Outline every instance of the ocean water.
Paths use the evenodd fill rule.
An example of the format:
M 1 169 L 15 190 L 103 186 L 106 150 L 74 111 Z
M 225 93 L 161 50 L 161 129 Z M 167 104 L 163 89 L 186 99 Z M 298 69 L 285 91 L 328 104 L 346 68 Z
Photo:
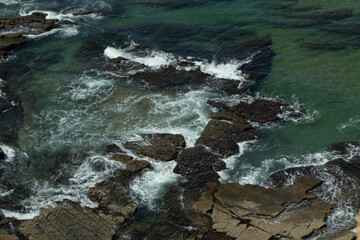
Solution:
M 360 67 L 360 32 L 358 28 L 360 3 L 352 0 L 343 1 L 327 0 L 310 1 L 284 0 L 195 0 L 191 1 L 171 0 L 93 1 L 89 0 L 59 1 L 32 0 L 28 1 L 0 0 L 0 16 L 26 15 L 36 11 L 47 12 L 48 18 L 60 20 L 55 28 L 47 33 L 29 37 L 34 38 L 33 42 L 14 52 L 5 61 L 16 64 L 24 69 L 21 74 L 9 74 L 9 81 L 21 98 L 24 111 L 24 121 L 18 130 L 17 144 L 10 144 L 1 139 L 0 145 L 9 157 L 0 163 L 3 170 L 3 178 L 11 179 L 17 187 L 0 193 L 0 207 L 7 216 L 28 219 L 38 214 L 39 208 L 48 206 L 61 199 L 70 199 L 91 207 L 96 206 L 85 197 L 89 187 L 121 171 L 122 165 L 109 160 L 110 155 L 102 154 L 102 149 L 106 144 L 115 143 L 119 145 L 130 140 L 139 140 L 142 133 L 178 133 L 184 135 L 188 146 L 192 146 L 209 120 L 213 109 L 206 104 L 207 100 L 227 97 L 215 89 L 194 89 L 186 92 L 158 91 L 136 87 L 132 81 L 130 71 L 126 77 L 119 77 L 100 69 L 106 59 L 122 56 L 155 69 L 165 66 L 183 67 L 177 62 L 190 59 L 204 73 L 242 83 L 245 79 L 238 67 L 252 60 L 241 55 L 225 54 L 222 49 L 249 39 L 270 38 L 274 55 L 270 74 L 258 85 L 252 98 L 267 98 L 284 100 L 300 111 L 299 117 L 283 116 L 284 121 L 260 126 L 267 134 L 265 138 L 239 144 L 241 154 L 225 160 L 229 169 L 220 173 L 222 181 L 237 181 L 243 184 L 260 184 L 275 171 L 296 166 L 320 165 L 337 158 L 327 150 L 330 144 L 342 141 L 358 140 L 360 136 Z M 161 209 L 161 198 L 171 183 L 177 180 L 178 176 L 172 172 L 175 163 L 161 163 L 149 159 L 155 170 L 147 172 L 132 183 L 129 190 L 133 198 L 142 206 L 155 212 Z M 321 176 L 326 186 L 337 195 L 329 200 L 336 204 L 335 213 L 330 217 L 329 224 L 334 231 L 343 227 L 354 223 L 357 210 L 340 197 L 342 183 L 333 183 L 330 176 Z M 134 49 L 139 46 L 151 49 L 143 54 L 134 54 Z M 73 16 L 72 12 L 93 11 L 90 15 Z

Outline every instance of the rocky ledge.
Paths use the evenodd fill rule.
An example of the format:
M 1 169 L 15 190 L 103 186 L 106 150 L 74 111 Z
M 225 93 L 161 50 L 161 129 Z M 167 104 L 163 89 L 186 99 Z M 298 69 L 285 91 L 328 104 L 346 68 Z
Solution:
M 26 35 L 37 35 L 50 30 L 53 28 L 57 21 L 56 19 L 46 19 L 47 14 L 39 12 L 35 12 L 30 15 L 24 16 L 8 17 L 0 18 L 0 58 L 8 54 L 8 51 L 12 50 L 21 45 L 31 40 L 30 38 L 26 37 Z

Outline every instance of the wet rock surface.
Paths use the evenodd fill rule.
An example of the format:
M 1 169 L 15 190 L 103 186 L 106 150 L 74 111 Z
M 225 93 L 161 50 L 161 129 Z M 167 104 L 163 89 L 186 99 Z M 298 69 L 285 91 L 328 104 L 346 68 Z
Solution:
M 179 153 L 185 148 L 186 144 L 184 137 L 179 134 L 153 133 L 155 134 L 145 134 L 141 135 L 144 141 L 136 141 L 124 143 L 125 147 L 136 152 L 136 154 L 149 157 L 161 161 L 170 161 L 176 159 Z
M 95 185 L 95 187 L 89 189 L 88 196 L 92 201 L 99 203 L 99 208 L 107 212 L 111 212 L 114 215 L 124 217 L 128 217 L 136 211 L 137 207 L 136 203 L 128 196 L 126 192 L 120 184 L 109 180 L 106 180 L 102 182 Z
M 57 20 L 51 19 L 46 19 L 47 14 L 36 12 L 28 16 L 8 17 L 0 18 L 0 30 L 6 32 L 10 32 L 14 31 L 17 33 L 10 33 L 0 34 L 0 56 L 2 57 L 7 54 L 7 52 L 31 40 L 24 35 L 30 34 L 37 35 L 44 32 L 48 31 L 56 25 Z M 17 29 L 22 29 L 21 31 Z

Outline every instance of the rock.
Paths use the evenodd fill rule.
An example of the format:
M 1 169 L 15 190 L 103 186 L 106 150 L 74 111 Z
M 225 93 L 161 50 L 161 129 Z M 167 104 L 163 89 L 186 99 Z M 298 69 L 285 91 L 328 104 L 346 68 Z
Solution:
M 126 163 L 126 168 L 130 171 L 132 172 L 136 172 L 140 171 L 145 168 L 149 168 L 151 165 L 148 161 L 142 160 L 131 160 Z
M 133 75 L 138 72 L 147 69 L 147 66 L 143 64 L 131 61 L 127 59 L 120 57 L 113 59 L 109 59 L 108 62 L 101 67 L 102 70 L 105 71 L 111 72 L 120 76 L 129 76 Z
M 12 50 L 17 47 L 31 40 L 23 35 L 30 34 L 39 34 L 50 30 L 55 24 L 58 20 L 50 19 L 46 19 L 47 14 L 39 13 L 40 12 L 35 12 L 30 15 L 24 16 L 10 17 L 6 17 L 0 18 L 0 29 L 11 32 L 11 30 L 21 27 L 27 29 L 22 32 L 18 33 L 0 34 L 0 56 L 6 55 L 8 51 Z
M 156 142 L 153 141 L 155 140 L 163 140 L 167 143 L 173 146 L 185 148 L 186 144 L 184 137 L 180 134 L 174 134 L 160 133 L 157 133 L 153 134 L 143 134 L 141 135 L 144 139 L 150 141 L 153 145 L 155 144 L 156 146 Z
M 168 161 L 173 160 L 176 158 L 177 154 L 177 152 L 176 148 L 169 145 L 150 145 L 148 146 L 144 146 L 136 148 L 136 153 L 141 155 L 149 157 L 157 160 L 164 161 Z
M 147 72 L 139 73 L 134 76 L 135 80 L 141 83 L 141 85 L 147 87 L 151 89 L 161 89 L 180 86 L 189 85 L 199 85 L 204 83 L 210 75 L 204 73 L 199 70 L 192 70 L 188 71 L 182 70 L 178 70 L 173 67 L 168 67 L 155 72 Z
M 118 145 L 114 144 L 110 144 L 106 146 L 105 147 L 104 152 L 107 153 L 124 153 Z
M 139 147 L 146 145 L 147 144 L 143 141 L 133 141 L 129 142 L 126 142 L 122 145 L 126 148 L 130 150 L 134 150 Z
M 253 121 L 260 123 L 263 123 L 271 121 L 275 121 L 279 119 L 278 115 L 283 112 L 282 111 L 281 107 L 285 105 L 280 102 L 268 100 L 258 99 L 249 104 L 245 102 L 241 102 L 238 104 L 231 107 L 230 108 L 235 114 L 248 120 Z
M 216 190 L 218 185 L 219 184 L 215 183 L 208 182 L 199 200 L 193 204 L 193 208 L 194 210 L 202 213 L 205 214 L 209 211 L 212 210 L 214 201 L 213 194 Z
M 195 188 L 203 188 L 207 182 L 218 182 L 219 175 L 215 172 L 225 169 L 225 163 L 219 159 L 219 157 L 200 146 L 195 147 L 186 149 L 182 152 L 177 160 L 176 159 L 177 164 L 173 171 L 175 173 L 180 174 L 188 180 L 187 185 L 188 189 Z
M 122 163 L 125 164 L 126 164 L 134 158 L 132 157 L 127 155 L 121 154 L 117 154 L 113 155 L 110 159 L 111 160 L 117 161 Z
M 89 199 L 95 202 L 99 202 L 99 208 L 106 212 L 110 212 L 116 216 L 128 217 L 136 211 L 137 207 L 136 203 L 130 198 L 120 184 L 113 182 L 109 180 L 106 180 L 102 182 L 95 185 L 95 187 L 89 189 L 88 194 Z
M 326 217 L 332 210 L 331 206 L 308 192 L 321 184 L 320 180 L 308 176 L 304 176 L 295 180 L 294 184 L 284 188 L 265 188 L 257 186 L 249 185 L 242 186 L 237 183 L 230 183 L 220 184 L 216 190 L 209 191 L 205 189 L 199 201 L 194 204 L 195 207 L 202 206 L 204 200 L 208 201 L 212 201 L 212 229 L 220 233 L 224 233 L 228 236 L 238 239 L 266 239 L 281 238 L 288 239 L 289 235 L 293 239 L 301 239 L 321 230 L 326 225 L 325 221 Z M 209 212 L 208 205 L 200 209 Z
M 86 208 L 81 207 L 77 204 L 70 202 L 65 202 L 54 208 L 44 209 L 40 211 L 40 215 L 29 221 L 22 223 L 18 229 L 20 233 L 29 239 L 102 239 L 110 240 L 115 234 L 115 225 L 119 224 L 116 218 L 101 213 L 101 212 L 85 207 Z
M 5 158 L 5 154 L 2 148 L 0 148 L 0 160 L 4 160 Z
M 18 240 L 19 238 L 15 235 L 1 234 L 0 236 L 0 240 Z
M 101 13 L 101 10 L 93 11 L 95 10 L 88 10 L 90 11 L 85 11 L 75 12 L 71 14 L 74 16 L 82 16 L 92 14 Z
M 195 146 L 204 146 L 208 147 L 213 151 L 216 153 L 220 154 L 225 157 L 228 157 L 239 153 L 239 147 L 236 141 L 235 141 L 231 138 L 221 138 L 221 139 L 213 137 L 201 137 L 199 138 L 198 138 L 195 144 Z

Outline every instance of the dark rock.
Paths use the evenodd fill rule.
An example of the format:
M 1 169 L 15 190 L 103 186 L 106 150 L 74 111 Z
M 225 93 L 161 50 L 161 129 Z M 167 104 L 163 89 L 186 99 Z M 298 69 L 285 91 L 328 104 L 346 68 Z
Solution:
M 250 63 L 243 64 L 240 68 L 241 72 L 247 75 L 247 80 L 257 81 L 261 80 L 267 76 L 271 71 L 271 60 L 274 55 L 273 51 L 269 48 L 265 48 L 260 52 L 255 55 Z
M 248 120 L 254 121 L 259 123 L 263 123 L 271 121 L 275 121 L 279 119 L 278 114 L 282 113 L 282 109 L 280 108 L 284 105 L 280 102 L 268 100 L 258 99 L 249 104 L 245 102 L 241 102 L 238 104 L 231 107 L 230 109 L 239 116 L 244 118 Z
M 5 154 L 2 148 L 0 148 L 0 160 L 4 160 L 5 158 Z
M 147 66 L 143 64 L 135 62 L 129 60 L 124 58 L 119 57 L 117 58 L 108 60 L 108 62 L 100 68 L 104 71 L 106 71 L 114 73 L 120 76 L 129 76 L 134 74 L 140 70 L 144 70 L 147 69 Z
M 173 67 L 168 67 L 155 72 L 151 72 L 139 73 L 134 76 L 135 80 L 141 83 L 141 85 L 147 87 L 151 89 L 161 89 L 179 86 L 190 85 L 188 84 L 195 85 L 199 85 L 204 83 L 210 76 L 210 75 L 204 73 L 199 70 L 190 70 L 192 71 L 178 70 Z
M 105 153 L 124 153 L 124 152 L 118 145 L 114 144 L 110 144 L 106 146 L 104 150 Z
M 121 217 L 115 217 L 103 214 L 101 211 L 97 211 L 86 207 L 82 208 L 77 204 L 67 201 L 54 208 L 50 208 L 41 210 L 40 215 L 29 221 L 23 222 L 19 228 L 19 232 L 28 239 L 102 239 L 110 240 L 115 234 L 115 226 L 118 225 L 125 220 Z
M 86 11 L 76 12 L 72 13 L 73 16 L 82 16 L 92 14 L 101 13 L 101 10 L 88 10 L 90 11 Z
M 330 150 L 335 151 L 343 155 L 345 155 L 349 153 L 351 149 L 355 147 L 359 147 L 360 145 L 360 141 L 355 141 L 351 142 L 343 142 L 332 144 L 329 148 Z
M 219 101 L 209 100 L 208 99 L 207 104 L 217 109 L 221 112 L 229 112 L 230 110 L 230 106 L 229 106 L 225 103 Z
M 139 147 L 146 145 L 147 144 L 143 141 L 132 141 L 130 142 L 126 142 L 122 145 L 126 148 L 130 150 L 134 150 L 138 148 Z
M 204 187 L 207 182 L 218 182 L 219 175 L 215 172 L 225 169 L 225 163 L 219 159 L 216 155 L 210 152 L 203 147 L 199 146 L 194 147 L 186 149 L 181 153 L 179 157 L 176 161 L 178 165 L 173 169 L 174 173 L 180 174 L 186 178 L 188 182 L 186 184 L 187 188 L 192 189 L 200 188 Z
M 99 202 L 99 208 L 106 212 L 110 212 L 114 215 L 125 217 L 125 218 L 130 216 L 136 211 L 137 207 L 136 203 L 130 198 L 120 184 L 113 182 L 109 180 L 106 180 L 102 182 L 95 185 L 95 187 L 89 189 L 88 195 L 89 199 L 95 202 Z
M 209 121 L 209 122 L 201 135 L 201 137 L 206 137 L 222 139 L 229 139 L 229 138 L 237 142 L 239 142 L 254 139 L 254 138 L 247 139 L 250 135 L 246 133 L 251 130 L 252 130 L 252 126 L 246 122 L 244 123 L 238 122 L 234 122 L 234 123 L 213 119 Z
M 210 148 L 213 151 L 226 157 L 228 157 L 239 153 L 239 147 L 237 143 L 237 142 L 230 138 L 223 138 L 205 137 L 202 137 L 198 138 L 195 144 L 195 146 L 206 146 Z

